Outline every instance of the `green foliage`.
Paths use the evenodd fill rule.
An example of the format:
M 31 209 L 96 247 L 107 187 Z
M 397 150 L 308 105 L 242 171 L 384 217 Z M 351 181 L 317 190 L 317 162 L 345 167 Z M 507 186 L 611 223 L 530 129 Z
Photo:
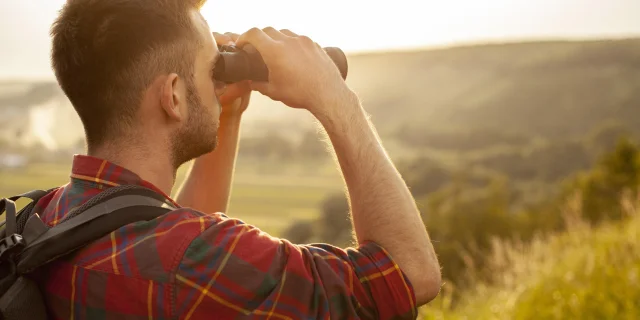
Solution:
M 474 288 L 464 293 L 455 306 L 450 303 L 450 288 L 446 287 L 440 297 L 421 311 L 425 319 L 616 319 L 640 319 L 640 232 L 640 218 L 634 208 L 627 213 L 635 215 L 632 219 L 613 223 L 606 223 L 594 229 L 583 223 L 574 227 L 567 232 L 544 238 L 537 238 L 526 246 L 496 241 L 489 265 L 493 272 L 493 282 L 476 282 Z
M 314 226 L 313 222 L 305 221 L 297 221 L 293 223 L 283 231 L 281 237 L 286 239 L 295 244 L 304 244 L 312 242 L 313 232 Z
M 351 221 L 349 217 L 349 205 L 344 193 L 337 193 L 327 197 L 322 204 L 322 211 L 319 218 L 320 226 L 320 239 L 331 239 L 332 243 L 342 246 L 346 246 L 350 244 L 351 238 L 351 232 L 352 228 Z
M 623 219 L 625 209 L 620 203 L 621 197 L 627 193 L 635 194 L 640 183 L 640 148 L 624 138 L 612 152 L 603 156 L 593 169 L 566 181 L 559 194 L 534 205 L 524 206 L 518 205 L 517 184 L 503 176 L 496 175 L 484 186 L 474 185 L 464 172 L 453 174 L 429 158 L 421 157 L 400 163 L 401 170 L 415 196 L 432 239 L 442 267 L 443 278 L 457 290 L 450 296 L 455 302 L 462 293 L 481 280 L 491 284 L 494 278 L 494 272 L 488 259 L 497 240 L 506 243 L 528 243 L 538 235 L 559 232 L 573 227 L 574 220 L 584 220 L 594 224 L 604 221 Z M 348 203 L 342 193 L 327 197 L 321 205 L 322 211 L 311 236 L 320 241 L 342 246 L 349 245 L 351 228 L 348 216 Z M 545 158 L 542 154 L 556 155 L 558 162 L 569 161 L 571 155 L 582 149 L 580 143 L 572 143 L 544 146 L 532 151 L 528 157 L 539 163 L 546 163 L 551 167 L 554 162 Z M 569 175 L 569 166 L 558 164 L 563 169 L 551 173 Z M 567 213 L 580 212 L 580 217 L 573 217 Z M 572 209 L 569 204 L 580 209 Z
M 270 160 L 279 161 L 292 157 L 294 151 L 292 143 L 281 134 L 274 132 L 270 132 L 262 137 L 255 137 L 243 138 L 241 142 L 242 146 L 239 156 L 243 157 L 256 158 L 266 161 Z
M 548 319 L 636 319 L 640 318 L 640 307 L 637 303 L 640 299 L 640 240 L 636 221 L 632 221 L 628 227 L 616 226 L 600 230 L 594 234 L 585 233 L 583 237 L 569 239 L 565 246 L 573 246 L 574 250 L 566 250 L 562 256 L 554 255 L 558 258 L 556 265 L 522 295 L 514 312 L 514 319 L 530 319 L 536 317 Z M 549 306 L 541 309 L 540 306 Z
M 511 214 L 509 207 L 510 192 L 508 182 L 504 180 L 495 180 L 479 196 L 471 198 L 463 198 L 457 195 L 465 185 L 455 185 L 451 188 L 443 191 L 435 197 L 430 198 L 428 203 L 424 206 L 428 208 L 425 220 L 442 267 L 443 278 L 454 283 L 458 287 L 465 287 L 468 281 L 467 276 L 469 270 L 483 270 L 485 263 L 485 255 L 490 251 L 492 237 L 503 239 L 510 238 L 518 234 L 520 228 L 519 224 L 518 215 Z
M 420 196 L 437 191 L 439 189 L 449 182 L 451 178 L 450 172 L 438 163 L 426 157 L 421 157 L 410 161 L 405 161 L 398 164 L 398 168 L 414 196 Z
M 622 138 L 628 138 L 632 136 L 632 133 L 624 125 L 621 121 L 611 120 L 613 121 L 607 121 L 599 125 L 590 132 L 586 137 L 586 142 L 589 148 L 592 153 L 599 156 L 603 154 L 618 142 Z
M 314 165 L 321 164 L 329 159 L 326 144 L 320 140 L 319 135 L 313 131 L 306 131 L 298 135 L 293 136 L 276 130 L 271 130 L 260 136 L 251 136 L 242 138 L 240 143 L 242 147 L 239 150 L 239 158 L 258 160 L 262 162 L 281 163 L 302 163 Z
M 591 157 L 583 142 L 579 141 L 563 140 L 537 146 L 527 149 L 510 149 L 504 152 L 491 154 L 474 162 L 476 164 L 493 171 L 506 175 L 516 181 L 528 181 L 535 180 L 552 183 L 557 182 L 580 170 L 584 170 L 590 167 L 592 163 Z
M 573 180 L 568 180 L 561 193 L 557 196 L 535 205 L 516 210 L 513 201 L 514 185 L 505 179 L 497 179 L 474 197 L 468 196 L 467 185 L 458 181 L 450 187 L 441 190 L 420 201 L 426 223 L 442 266 L 443 277 L 457 290 L 452 294 L 452 299 L 456 300 L 461 292 L 479 281 L 492 281 L 494 271 L 487 265 L 487 258 L 493 249 L 492 242 L 498 240 L 508 243 L 513 241 L 525 243 L 534 239 L 537 234 L 547 234 L 561 231 L 571 228 L 574 219 L 584 219 L 591 223 L 623 219 L 626 208 L 619 201 L 626 194 L 636 194 L 638 190 L 636 186 L 640 185 L 640 148 L 623 138 L 612 152 L 604 156 L 592 170 Z M 569 219 L 567 203 L 579 208 L 580 216 Z
M 591 161 L 590 156 L 583 143 L 575 141 L 559 141 L 534 150 L 527 159 L 527 164 L 533 168 L 539 168 L 537 177 L 546 182 L 556 182 L 565 178 L 577 171 L 588 169 L 591 165 Z
M 436 248 L 447 284 L 441 296 L 425 310 L 428 319 L 637 319 L 640 314 L 640 244 L 640 218 L 637 214 L 640 179 L 640 148 L 623 137 L 612 152 L 604 155 L 593 169 L 567 182 L 561 192 L 556 198 L 519 212 L 504 213 L 509 211 L 507 189 L 504 181 L 493 184 L 482 201 L 467 202 L 451 191 L 448 197 L 441 195 L 431 198 L 431 218 L 426 223 L 436 243 Z M 445 206 L 447 197 L 453 205 Z
M 351 219 L 349 217 L 349 205 L 344 193 L 332 193 L 325 198 L 320 205 L 321 211 L 319 216 L 313 222 L 296 222 L 284 231 L 283 237 L 295 243 L 323 242 L 342 247 L 349 246 L 353 244 Z
M 329 158 L 326 144 L 320 140 L 318 134 L 312 131 L 308 131 L 303 134 L 301 139 L 296 148 L 296 155 L 301 158 L 303 158 L 306 163 L 310 161 L 313 163 L 320 161 L 326 160 Z
M 628 140 L 623 137 L 617 145 L 614 152 L 603 157 L 594 171 L 583 179 L 582 184 L 584 214 L 588 220 L 595 223 L 605 219 L 620 219 L 623 214 L 618 200 L 625 191 L 635 195 L 638 190 L 637 186 L 640 185 L 640 149 Z

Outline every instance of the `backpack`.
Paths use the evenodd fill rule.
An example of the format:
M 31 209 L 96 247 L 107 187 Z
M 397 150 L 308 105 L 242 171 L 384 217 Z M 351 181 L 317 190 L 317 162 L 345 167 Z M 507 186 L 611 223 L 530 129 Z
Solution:
M 48 318 L 46 306 L 40 289 L 33 277 L 33 272 L 53 261 L 71 253 L 130 223 L 152 220 L 174 209 L 163 196 L 152 190 L 130 184 L 106 189 L 82 205 L 69 212 L 61 222 L 52 228 L 48 227 L 33 210 L 38 200 L 53 190 L 36 190 L 12 197 L 0 200 L 0 215 L 6 210 L 5 221 L 0 226 L 0 319 L 12 320 L 17 319 L 43 320 Z M 24 197 L 33 200 L 17 213 L 14 201 Z

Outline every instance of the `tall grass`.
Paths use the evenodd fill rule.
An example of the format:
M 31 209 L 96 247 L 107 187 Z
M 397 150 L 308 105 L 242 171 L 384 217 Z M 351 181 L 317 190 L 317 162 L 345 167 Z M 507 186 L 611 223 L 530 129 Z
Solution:
M 454 289 L 445 284 L 439 297 L 421 311 L 422 319 L 640 319 L 640 216 L 637 212 L 639 196 L 623 196 L 622 205 L 627 216 L 625 220 L 604 222 L 595 227 L 591 226 L 582 219 L 579 195 L 568 203 L 564 214 L 570 228 L 566 232 L 538 237 L 526 244 L 498 241 L 493 241 L 493 252 L 490 261 L 491 281 L 474 283 L 473 289 L 464 292 L 454 305 L 451 298 Z

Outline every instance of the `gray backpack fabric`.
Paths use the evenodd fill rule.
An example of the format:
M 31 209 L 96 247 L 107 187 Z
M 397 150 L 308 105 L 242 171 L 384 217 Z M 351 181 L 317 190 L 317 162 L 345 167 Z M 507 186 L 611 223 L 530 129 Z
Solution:
M 33 210 L 38 200 L 53 190 L 35 190 L 17 196 L 0 199 L 0 214 L 5 212 L 5 221 L 0 226 L 0 319 L 13 320 L 21 319 L 40 320 L 48 319 L 46 305 L 39 287 L 32 277 L 33 272 L 53 261 L 77 250 L 126 225 L 139 221 L 152 220 L 174 209 L 163 196 L 152 190 L 139 186 L 125 185 L 107 189 L 94 197 L 68 214 L 66 218 L 50 229 Z M 16 213 L 15 201 L 20 198 L 28 198 L 33 201 Z

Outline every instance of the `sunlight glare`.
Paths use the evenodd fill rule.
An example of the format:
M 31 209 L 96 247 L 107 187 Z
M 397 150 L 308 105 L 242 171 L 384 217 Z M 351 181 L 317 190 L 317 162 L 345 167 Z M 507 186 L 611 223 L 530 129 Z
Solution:
M 200 11 L 208 21 L 212 29 L 216 31 L 241 33 L 253 27 L 263 28 L 269 26 L 279 29 L 285 28 L 310 37 L 323 46 L 337 46 L 346 51 L 375 50 L 420 43 L 423 38 L 435 41 L 444 34 L 439 30 L 439 35 L 432 32 L 430 28 L 422 28 L 417 32 L 416 25 L 425 18 L 424 9 L 434 12 L 452 10 L 452 6 L 446 2 L 436 1 L 419 4 L 408 0 L 392 6 L 387 3 L 355 0 L 349 1 L 329 0 L 321 2 L 305 2 L 289 0 L 244 2 L 248 6 L 210 1 Z M 434 25 L 441 24 L 445 20 L 430 19 L 428 23 Z

